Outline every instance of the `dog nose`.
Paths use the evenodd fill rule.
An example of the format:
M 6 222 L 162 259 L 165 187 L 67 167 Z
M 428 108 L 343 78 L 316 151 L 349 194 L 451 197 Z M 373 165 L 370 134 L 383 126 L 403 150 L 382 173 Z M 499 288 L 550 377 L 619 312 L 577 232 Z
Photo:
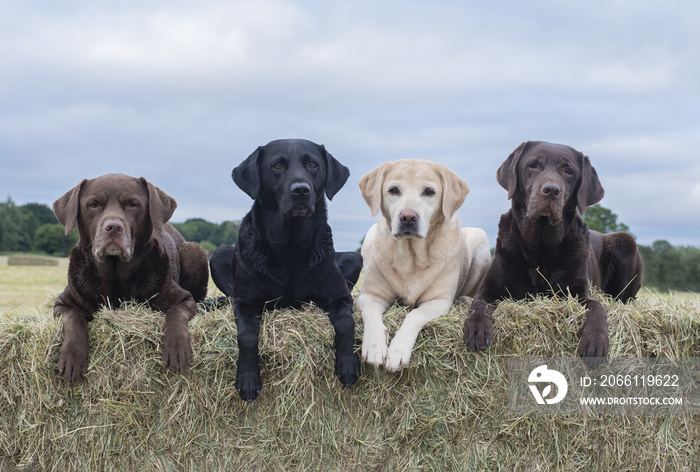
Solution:
M 415 211 L 411 210 L 404 210 L 400 212 L 399 217 L 401 223 L 406 224 L 412 224 L 416 222 L 418 218 L 418 214 Z
M 104 224 L 103 228 L 106 233 L 111 234 L 119 234 L 123 232 L 124 228 L 123 224 L 117 221 L 108 221 Z
M 545 183 L 542 188 L 542 192 L 546 197 L 555 198 L 559 196 L 561 192 L 561 188 L 556 184 L 552 183 Z
M 296 195 L 306 195 L 310 193 L 311 188 L 309 184 L 302 182 L 296 182 L 298 183 L 293 183 L 291 186 L 291 192 Z

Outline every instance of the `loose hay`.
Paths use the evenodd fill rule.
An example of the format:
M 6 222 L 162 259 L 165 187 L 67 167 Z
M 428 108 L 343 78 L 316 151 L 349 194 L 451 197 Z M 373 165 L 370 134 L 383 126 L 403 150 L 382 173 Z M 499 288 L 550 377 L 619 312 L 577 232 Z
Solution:
M 259 398 L 251 404 L 241 401 L 235 389 L 236 329 L 230 307 L 208 313 L 200 312 L 190 325 L 196 361 L 182 376 L 163 369 L 160 358 L 163 315 L 144 306 L 130 305 L 119 310 L 101 310 L 90 324 L 90 362 L 86 381 L 70 389 L 56 376 L 56 363 L 62 336 L 59 322 L 52 319 L 49 311 L 0 321 L 0 402 L 0 470 L 253 470 L 610 470 L 699 470 L 699 416 L 518 416 L 508 411 L 506 359 L 512 356 L 573 356 L 585 311 L 572 298 L 502 302 L 496 313 L 496 344 L 484 353 L 469 353 L 460 338 L 467 307 L 456 304 L 450 314 L 429 324 L 419 336 L 409 367 L 394 375 L 367 365 L 354 388 L 344 389 L 334 376 L 333 332 L 326 315 L 317 308 L 276 311 L 265 316 L 260 337 L 263 389 Z M 646 297 L 630 305 L 619 304 L 597 294 L 610 313 L 611 356 L 657 356 L 700 357 L 700 302 Z M 392 335 L 398 329 L 407 309 L 394 306 L 384 318 Z M 363 328 L 358 316 L 357 336 L 361 338 Z

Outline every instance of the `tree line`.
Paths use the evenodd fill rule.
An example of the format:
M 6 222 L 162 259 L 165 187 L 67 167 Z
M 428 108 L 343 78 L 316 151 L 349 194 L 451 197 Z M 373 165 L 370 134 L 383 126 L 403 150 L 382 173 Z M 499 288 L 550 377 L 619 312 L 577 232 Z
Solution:
M 72 247 L 77 243 L 78 239 L 77 229 L 73 229 L 69 235 L 65 237 L 65 229 L 57 220 L 51 208 L 43 204 L 31 203 L 18 206 L 9 197 L 6 202 L 0 204 L 0 252 L 28 252 L 43 253 L 54 256 L 68 256 Z M 240 222 L 226 221 L 220 224 L 212 223 L 200 218 L 187 219 L 184 223 L 173 223 L 174 227 L 181 233 L 186 240 L 197 242 L 206 250 L 211 252 L 221 245 L 233 245 L 237 241 Z
M 64 236 L 64 228 L 57 221 L 51 209 L 44 204 L 32 203 L 18 206 L 9 197 L 6 202 L 0 204 L 0 252 L 34 252 L 66 257 L 79 238 L 75 229 L 68 236 Z M 700 292 L 700 248 L 689 246 L 673 246 L 668 241 L 660 240 L 649 246 L 640 245 L 639 249 L 644 262 L 643 286 L 656 288 L 660 290 L 676 290 Z M 221 245 L 233 245 L 237 241 L 240 221 L 228 221 L 218 224 L 199 218 L 193 218 L 181 223 L 172 223 L 186 240 L 197 242 L 206 250 L 211 252 Z M 629 231 L 629 227 L 623 223 L 617 223 L 617 216 L 610 210 L 599 205 L 594 205 L 587 209 L 583 219 L 591 229 L 605 233 L 616 231 Z

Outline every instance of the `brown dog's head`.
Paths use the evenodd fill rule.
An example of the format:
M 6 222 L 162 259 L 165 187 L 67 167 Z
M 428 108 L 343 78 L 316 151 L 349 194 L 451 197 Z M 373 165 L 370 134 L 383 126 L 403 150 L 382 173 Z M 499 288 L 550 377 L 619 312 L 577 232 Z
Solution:
M 597 203 L 603 198 L 604 192 L 597 175 L 587 156 L 569 146 L 538 141 L 521 143 L 502 164 L 497 172 L 498 183 L 508 191 L 508 198 L 513 200 L 515 206 L 524 208 L 526 217 L 534 221 L 546 216 L 552 226 L 561 222 L 566 212 L 573 212 L 577 207 L 582 215 L 588 206 Z
M 383 218 L 387 221 L 394 238 L 426 238 L 431 225 L 440 220 L 451 219 L 456 211 L 464 202 L 469 190 L 466 182 L 445 166 L 425 160 L 404 159 L 391 162 L 386 162 L 363 176 L 358 184 L 364 199 L 370 207 L 373 217 L 381 210 Z
M 143 178 L 136 178 L 122 174 L 108 174 L 92 179 L 86 179 L 53 203 L 53 210 L 58 220 L 65 228 L 67 235 L 77 223 L 82 244 L 89 249 L 97 261 L 104 261 L 107 257 L 114 256 L 124 261 L 129 261 L 133 255 L 136 245 L 145 243 L 151 236 L 153 230 L 161 230 L 172 215 L 176 207 L 176 201 L 164 192 Z

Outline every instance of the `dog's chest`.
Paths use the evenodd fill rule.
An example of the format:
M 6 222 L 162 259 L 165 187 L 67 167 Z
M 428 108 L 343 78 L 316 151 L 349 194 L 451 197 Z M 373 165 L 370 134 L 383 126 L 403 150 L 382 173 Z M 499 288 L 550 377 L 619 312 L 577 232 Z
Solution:
M 434 261 L 429 265 L 425 267 L 416 266 L 416 264 L 385 267 L 388 272 L 385 273 L 386 278 L 402 303 L 409 306 L 415 306 L 426 293 L 434 288 L 434 284 L 439 283 L 440 276 L 445 270 L 447 264 L 443 261 L 440 263 Z

